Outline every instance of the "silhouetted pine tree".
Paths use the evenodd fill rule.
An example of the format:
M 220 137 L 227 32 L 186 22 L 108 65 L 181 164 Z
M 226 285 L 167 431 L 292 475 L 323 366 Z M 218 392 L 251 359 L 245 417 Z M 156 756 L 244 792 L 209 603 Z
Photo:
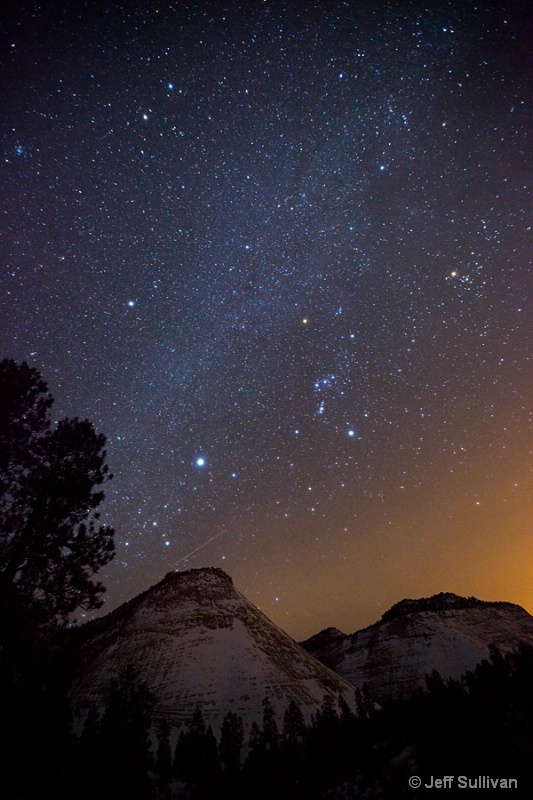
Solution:
M 331 695 L 325 694 L 321 706 L 314 716 L 309 738 L 309 744 L 310 760 L 314 776 L 314 782 L 319 786 L 327 786 L 329 781 L 336 772 L 338 762 L 339 738 L 339 727 L 335 701 Z
M 91 579 L 114 556 L 113 529 L 99 524 L 97 508 L 105 497 L 99 487 L 111 477 L 105 462 L 105 437 L 96 433 L 89 420 L 63 419 L 52 431 L 48 412 L 53 401 L 39 373 L 24 362 L 19 365 L 5 358 L 0 364 L 0 621 L 4 629 L 9 624 L 15 610 L 19 609 L 36 624 L 65 623 L 78 606 L 88 609 L 101 607 L 104 587 Z
M 286 745 L 293 746 L 302 743 L 305 730 L 305 723 L 302 711 L 294 699 L 291 700 L 284 713 L 283 728 L 283 740 Z
M 16 773 L 19 797 L 31 796 L 50 794 L 57 798 L 67 791 L 75 745 L 70 733 L 70 711 L 67 699 L 69 676 L 60 639 L 61 630 L 76 608 L 99 608 L 104 587 L 92 578 L 113 556 L 113 528 L 99 525 L 97 508 L 105 496 L 100 487 L 110 478 L 105 460 L 105 437 L 96 433 L 89 420 L 64 419 L 53 430 L 49 416 L 53 400 L 37 369 L 6 359 L 0 362 L 0 719 L 4 722 L 0 747 L 5 763 L 0 779 L 9 781 L 8 772 Z
M 206 798 L 211 797 L 220 775 L 218 760 L 218 749 L 216 739 L 210 726 L 207 728 L 200 708 L 198 707 L 194 713 L 188 731 L 180 733 L 174 757 L 174 773 L 182 781 L 188 785 L 194 798 Z
M 108 796 L 114 800 L 145 800 L 151 796 L 151 784 L 149 774 L 152 767 L 152 760 L 150 742 L 151 714 L 153 706 L 153 699 L 145 684 L 139 681 L 138 675 L 133 668 L 129 667 L 118 681 L 113 682 L 100 728 L 100 763 L 102 770 L 102 797 Z
M 263 706 L 263 718 L 262 741 L 264 748 L 268 751 L 272 751 L 277 748 L 279 741 L 279 734 L 274 710 L 271 702 L 269 698 L 265 697 L 262 702 Z
M 340 713 L 340 719 L 341 723 L 345 726 L 349 725 L 352 721 L 354 716 L 347 702 L 343 696 L 340 693 L 338 696 L 337 702 Z
M 256 721 L 253 721 L 251 726 L 248 744 L 251 751 L 255 750 L 260 744 L 262 736 L 261 729 Z
M 258 800 L 273 796 L 272 792 L 280 785 L 279 776 L 279 734 L 273 707 L 269 698 L 265 697 L 262 702 L 263 708 L 263 725 L 261 730 L 256 723 L 252 723 L 252 731 L 250 739 L 251 749 L 242 772 L 242 783 L 244 787 L 244 796 L 250 796 L 250 793 L 256 792 Z
M 358 717 L 369 718 L 374 711 L 374 704 L 367 686 L 366 684 L 361 688 L 357 687 L 355 691 L 355 697 L 356 713 Z
M 323 698 L 322 704 L 319 710 L 315 715 L 314 724 L 315 729 L 323 732 L 327 734 L 333 730 L 338 720 L 335 701 L 331 695 L 325 694 Z
M 241 763 L 241 752 L 244 741 L 243 721 L 241 717 L 233 712 L 229 711 L 226 715 L 222 724 L 219 750 L 221 761 L 226 772 L 233 776 L 240 769 Z

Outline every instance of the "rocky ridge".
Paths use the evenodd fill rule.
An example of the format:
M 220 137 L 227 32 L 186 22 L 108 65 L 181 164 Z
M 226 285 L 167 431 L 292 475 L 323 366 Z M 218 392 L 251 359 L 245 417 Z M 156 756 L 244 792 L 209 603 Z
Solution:
M 82 640 L 78 648 L 79 664 L 71 695 L 74 707 L 83 719 L 90 707 L 103 708 L 113 678 L 117 678 L 130 666 L 134 667 L 155 697 L 155 718 L 165 718 L 171 725 L 178 726 L 189 721 L 198 706 L 206 720 L 217 731 L 227 711 L 239 713 L 248 727 L 254 720 L 261 724 L 264 698 L 269 696 L 281 725 L 284 709 L 294 699 L 308 718 L 317 710 L 326 693 L 337 699 L 340 693 L 352 707 L 354 703 L 353 687 L 314 658 L 272 622 L 234 587 L 232 579 L 220 569 L 206 568 L 168 574 L 161 582 L 104 617 L 86 625 L 78 634 Z
M 380 621 L 350 635 L 344 634 L 333 628 L 327 629 L 301 643 L 305 649 L 342 677 L 358 687 L 367 686 L 370 696 L 381 702 L 406 697 L 416 689 L 425 685 L 425 676 L 436 669 L 444 679 L 459 678 L 489 655 L 491 646 L 496 646 L 504 653 L 516 649 L 522 640 L 533 646 L 533 617 L 519 606 L 511 603 L 481 601 L 472 597 L 466 598 L 450 593 L 442 593 L 432 597 L 415 600 L 404 599 L 383 614 Z

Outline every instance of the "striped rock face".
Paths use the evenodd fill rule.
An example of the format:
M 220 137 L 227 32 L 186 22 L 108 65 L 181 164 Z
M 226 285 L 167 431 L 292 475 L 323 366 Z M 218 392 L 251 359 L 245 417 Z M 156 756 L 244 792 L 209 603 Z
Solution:
M 155 719 L 165 718 L 170 724 L 178 727 L 189 720 L 197 707 L 201 708 L 205 721 L 217 732 L 227 711 L 241 714 L 247 730 L 254 720 L 261 725 L 264 699 L 268 695 L 277 714 L 278 725 L 282 723 L 284 710 L 292 699 L 297 702 L 306 718 L 319 708 L 325 695 L 344 698 L 350 707 L 354 707 L 354 688 L 312 656 L 273 623 L 235 588 L 230 577 L 220 569 L 208 568 L 168 574 L 161 582 L 108 615 L 85 626 L 78 634 L 82 640 L 79 650 L 79 667 L 71 693 L 73 705 L 83 718 L 91 707 L 102 708 L 105 704 L 112 679 L 117 678 L 132 665 L 155 697 Z
M 503 653 L 517 649 L 521 640 L 533 646 L 533 617 L 518 605 L 504 602 L 486 602 L 449 593 L 442 593 L 433 597 L 416 600 L 403 600 L 385 613 L 380 621 L 351 635 L 347 635 L 334 628 L 327 629 L 302 643 L 305 649 L 344 678 L 359 687 L 367 686 L 371 697 L 379 702 L 406 697 L 416 689 L 425 686 L 425 676 L 436 669 L 444 679 L 459 678 L 489 656 L 490 646 L 495 645 Z

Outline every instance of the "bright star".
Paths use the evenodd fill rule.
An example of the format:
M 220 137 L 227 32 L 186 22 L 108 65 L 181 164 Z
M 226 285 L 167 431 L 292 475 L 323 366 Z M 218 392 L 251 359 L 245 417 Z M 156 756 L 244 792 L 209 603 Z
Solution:
M 206 460 L 204 457 L 200 456 L 201 457 L 196 458 L 195 464 L 197 465 L 195 466 L 201 467 L 205 466 L 206 462 Z

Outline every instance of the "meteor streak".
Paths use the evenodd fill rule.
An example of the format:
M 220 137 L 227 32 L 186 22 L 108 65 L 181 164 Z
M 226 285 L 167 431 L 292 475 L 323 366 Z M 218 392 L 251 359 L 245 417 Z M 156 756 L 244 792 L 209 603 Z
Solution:
M 227 531 L 222 531 L 209 539 L 205 542 L 194 549 L 189 553 L 181 558 L 176 562 L 176 566 L 191 556 L 211 542 L 223 535 Z

